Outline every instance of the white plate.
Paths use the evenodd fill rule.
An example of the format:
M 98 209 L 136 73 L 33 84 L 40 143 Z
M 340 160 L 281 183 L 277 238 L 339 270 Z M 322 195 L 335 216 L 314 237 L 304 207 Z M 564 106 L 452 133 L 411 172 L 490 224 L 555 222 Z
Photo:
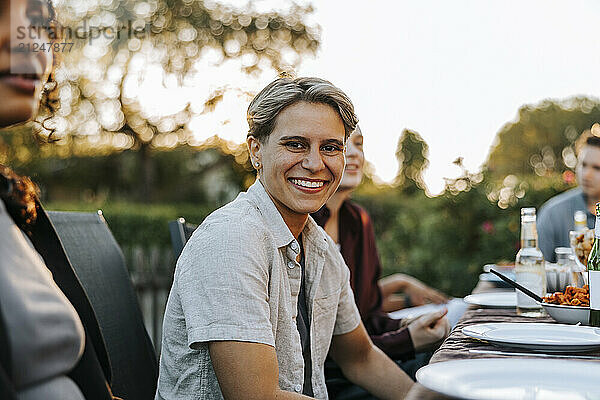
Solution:
M 464 399 L 491 400 L 583 400 L 600 399 L 600 385 L 596 384 L 600 375 L 600 363 L 567 360 L 508 358 L 484 358 L 441 362 L 430 364 L 417 371 L 416 376 L 418 382 L 429 389 L 447 395 Z
M 497 287 L 506 288 L 512 288 L 512 286 L 494 274 L 492 273 L 483 273 L 479 275 L 479 280 L 483 282 L 488 282 L 492 284 Z M 503 274 L 514 281 L 515 279 L 515 274 L 512 272 L 508 273 Z
M 444 308 L 448 309 L 447 317 L 450 323 L 451 327 L 454 327 L 466 310 L 468 306 L 463 300 L 462 298 L 454 298 L 445 304 L 426 304 L 426 305 L 407 308 L 392 312 L 388 314 L 392 319 L 410 319 L 418 317 L 425 314 L 438 311 Z
M 470 304 L 484 307 L 489 308 L 515 308 L 517 303 L 516 291 L 511 291 L 509 292 L 498 292 L 480 293 L 469 295 L 464 298 L 464 301 Z
M 591 327 L 545 323 L 485 323 L 467 326 L 462 329 L 462 333 L 473 338 L 483 340 L 495 345 L 500 346 L 519 348 L 549 352 L 578 352 L 589 351 L 600 348 L 600 329 Z
M 481 273 L 478 278 L 482 281 L 497 283 L 506 283 L 501 278 L 496 275 L 492 273 Z M 515 276 L 514 272 L 503 274 L 507 277 L 513 280 L 515 280 Z

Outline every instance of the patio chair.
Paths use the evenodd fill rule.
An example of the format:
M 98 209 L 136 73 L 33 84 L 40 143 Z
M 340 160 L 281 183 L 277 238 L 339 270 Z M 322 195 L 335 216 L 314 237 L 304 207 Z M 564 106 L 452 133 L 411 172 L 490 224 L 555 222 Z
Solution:
M 185 245 L 191 236 L 198 225 L 189 223 L 188 224 L 182 216 L 176 220 L 168 222 L 169 227 L 174 255 L 176 260 L 178 259 Z
M 47 212 L 64 247 L 66 253 L 80 281 L 88 296 L 97 318 L 106 345 L 112 373 L 112 381 L 111 385 L 114 395 L 128 400 L 147 399 L 154 398 L 158 376 L 158 364 L 152 343 L 145 328 L 142 315 L 125 263 L 123 254 L 100 211 L 96 213 L 66 212 Z

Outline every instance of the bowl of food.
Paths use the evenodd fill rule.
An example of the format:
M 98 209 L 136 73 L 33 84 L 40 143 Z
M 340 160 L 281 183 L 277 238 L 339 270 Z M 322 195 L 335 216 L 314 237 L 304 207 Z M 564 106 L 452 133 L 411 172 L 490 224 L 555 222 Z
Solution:
M 568 324 L 575 324 L 580 323 L 587 326 L 589 322 L 589 290 L 587 284 L 581 288 L 570 286 L 567 287 L 564 292 L 558 292 L 545 296 L 541 305 L 550 316 L 558 322 Z

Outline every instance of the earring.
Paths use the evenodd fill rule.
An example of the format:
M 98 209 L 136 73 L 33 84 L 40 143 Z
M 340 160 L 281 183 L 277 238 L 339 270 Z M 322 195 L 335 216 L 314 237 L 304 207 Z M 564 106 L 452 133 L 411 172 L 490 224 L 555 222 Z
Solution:
M 254 164 L 257 169 L 260 168 L 260 162 L 256 161 Z

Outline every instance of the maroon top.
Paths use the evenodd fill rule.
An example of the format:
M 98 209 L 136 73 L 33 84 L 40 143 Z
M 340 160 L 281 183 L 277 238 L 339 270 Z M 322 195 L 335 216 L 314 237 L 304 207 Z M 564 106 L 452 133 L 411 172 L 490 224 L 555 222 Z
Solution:
M 414 358 L 414 347 L 407 328 L 400 328 L 400 321 L 388 317 L 386 313 L 381 310 L 381 293 L 378 283 L 381 273 L 381 265 L 377 250 L 372 222 L 367 212 L 355 203 L 346 200 L 340 208 L 338 237 L 342 255 L 350 271 L 350 282 L 362 320 L 374 344 L 386 353 L 390 358 L 404 360 Z M 328 207 L 324 206 L 319 210 L 311 215 L 318 224 L 323 227 L 331 215 Z

